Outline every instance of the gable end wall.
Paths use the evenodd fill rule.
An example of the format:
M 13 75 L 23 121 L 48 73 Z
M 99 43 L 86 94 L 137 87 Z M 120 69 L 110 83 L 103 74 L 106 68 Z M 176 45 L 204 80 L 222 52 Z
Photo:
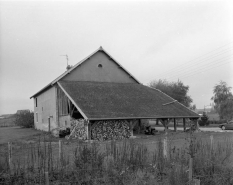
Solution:
M 74 81 L 88 81 L 105 82 L 126 83 L 137 83 L 132 77 L 120 67 L 111 59 L 104 52 L 98 51 L 97 53 L 92 56 L 75 69 L 69 74 L 68 74 L 61 80 Z M 99 64 L 103 65 L 101 66 L 103 67 L 98 67 Z

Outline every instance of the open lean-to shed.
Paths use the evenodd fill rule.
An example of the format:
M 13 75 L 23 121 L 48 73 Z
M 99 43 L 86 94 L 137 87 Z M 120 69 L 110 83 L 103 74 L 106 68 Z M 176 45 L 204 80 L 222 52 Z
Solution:
M 79 137 L 90 139 L 96 139 L 107 137 L 106 132 L 111 132 L 112 137 L 118 137 L 120 132 L 120 137 L 129 137 L 132 133 L 132 125 L 136 120 L 149 119 L 158 119 L 164 123 L 169 119 L 184 118 L 196 119 L 200 116 L 194 112 L 159 90 L 142 85 L 136 78 L 125 69 L 101 47 L 96 51 L 72 67 L 31 97 L 34 98 L 34 116 L 35 128 L 46 131 L 61 127 L 76 127 Z

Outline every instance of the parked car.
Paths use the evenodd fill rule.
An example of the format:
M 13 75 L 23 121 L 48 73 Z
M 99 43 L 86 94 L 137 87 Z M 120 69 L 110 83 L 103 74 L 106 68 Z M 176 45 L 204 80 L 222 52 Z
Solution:
M 219 126 L 222 130 L 229 129 L 233 129 L 233 121 L 229 121 L 231 122 L 220 124 Z

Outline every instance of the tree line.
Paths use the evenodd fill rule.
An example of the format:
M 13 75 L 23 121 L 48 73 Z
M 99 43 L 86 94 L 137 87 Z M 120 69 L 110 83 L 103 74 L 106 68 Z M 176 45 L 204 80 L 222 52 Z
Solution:
M 183 82 L 179 80 L 176 82 L 170 82 L 164 79 L 158 79 L 160 80 L 155 80 L 150 82 L 149 85 L 150 87 L 158 89 L 171 97 L 179 102 L 192 110 L 196 110 L 196 105 L 192 104 L 193 100 L 188 94 L 189 88 L 189 86 L 184 84 Z M 213 87 L 213 97 L 210 98 L 212 99 L 214 103 L 214 107 L 215 111 L 219 114 L 220 118 L 220 119 L 231 120 L 233 119 L 233 95 L 231 91 L 232 87 L 229 87 L 226 82 L 221 81 Z

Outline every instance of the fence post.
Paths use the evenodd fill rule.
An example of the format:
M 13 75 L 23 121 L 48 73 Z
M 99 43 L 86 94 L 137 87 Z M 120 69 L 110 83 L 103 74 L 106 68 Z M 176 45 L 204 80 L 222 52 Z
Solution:
M 210 136 L 211 149 L 212 151 L 213 149 L 213 135 Z
M 190 185 L 192 184 L 193 178 L 193 160 L 192 156 L 190 156 L 189 163 L 189 179 Z
M 45 185 L 49 185 L 49 176 L 48 172 L 45 172 Z
M 12 147 L 10 142 L 8 142 L 8 158 L 9 168 L 11 168 L 11 164 L 12 160 L 11 161 L 12 155 Z
M 167 137 L 165 137 L 163 143 L 163 153 L 165 158 L 167 158 Z
M 59 141 L 59 159 L 60 163 L 62 159 L 62 143 L 60 139 Z

